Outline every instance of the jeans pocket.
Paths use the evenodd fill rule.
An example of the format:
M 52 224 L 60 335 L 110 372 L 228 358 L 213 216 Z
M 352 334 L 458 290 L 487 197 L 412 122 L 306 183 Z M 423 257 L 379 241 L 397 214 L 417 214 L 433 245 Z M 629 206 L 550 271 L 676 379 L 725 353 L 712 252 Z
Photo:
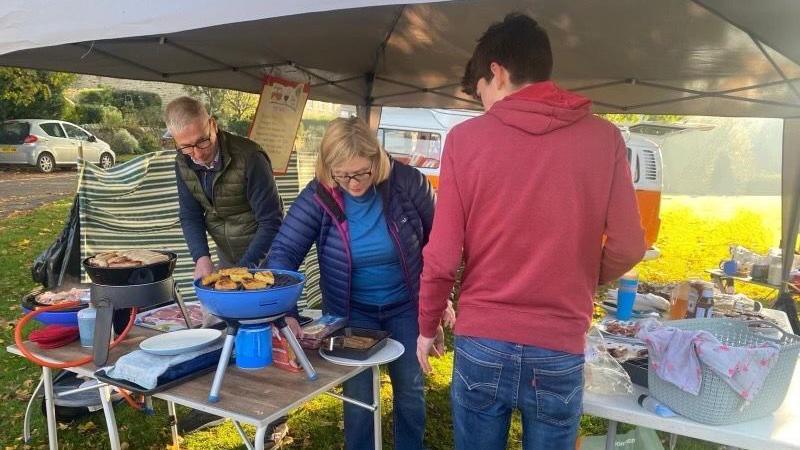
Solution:
M 584 365 L 582 357 L 563 357 L 541 364 L 536 364 L 534 368 L 534 379 L 537 403 L 537 419 L 559 426 L 568 426 L 579 417 L 582 411 L 583 377 L 583 371 Z
M 483 360 L 478 356 L 471 354 L 467 349 L 457 346 L 455 352 L 454 373 L 452 390 L 454 398 L 461 406 L 473 410 L 483 410 L 495 403 L 502 370 L 502 364 Z

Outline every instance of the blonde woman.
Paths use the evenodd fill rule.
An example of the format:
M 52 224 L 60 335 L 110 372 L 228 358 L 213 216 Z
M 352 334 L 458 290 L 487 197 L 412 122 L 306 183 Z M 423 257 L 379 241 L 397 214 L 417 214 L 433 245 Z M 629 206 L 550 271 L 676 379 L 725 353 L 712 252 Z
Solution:
M 420 172 L 413 168 L 394 161 L 381 149 L 374 132 L 361 120 L 352 118 L 332 120 L 325 132 L 316 166 L 316 178 L 308 184 L 291 207 L 269 253 L 267 265 L 271 268 L 296 270 L 314 242 L 317 247 L 324 312 L 349 318 L 349 326 L 387 331 L 406 347 L 403 356 L 388 365 L 394 394 L 394 445 L 396 449 L 410 450 L 423 448 L 425 409 L 421 369 L 415 355 L 416 348 L 419 281 L 422 265 L 422 248 L 427 243 L 433 218 L 434 202 L 430 184 Z M 364 409 L 345 403 L 345 441 L 347 449 L 367 449 L 373 446 L 372 414 Z M 344 384 L 344 395 L 368 403 L 372 401 L 371 373 L 367 371 Z M 290 326 L 299 331 L 294 320 L 289 318 Z M 440 340 L 437 352 L 443 351 Z

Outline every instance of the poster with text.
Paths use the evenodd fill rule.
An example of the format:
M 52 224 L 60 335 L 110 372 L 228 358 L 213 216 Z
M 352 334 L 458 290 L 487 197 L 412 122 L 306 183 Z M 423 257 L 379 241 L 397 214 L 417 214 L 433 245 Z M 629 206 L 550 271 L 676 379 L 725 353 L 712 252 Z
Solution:
M 265 80 L 253 123 L 249 134 L 249 138 L 259 144 L 267 153 L 271 161 L 274 174 L 283 174 L 287 172 L 289 160 L 294 147 L 295 138 L 309 93 L 309 85 L 305 83 L 299 83 L 272 76 L 268 76 Z

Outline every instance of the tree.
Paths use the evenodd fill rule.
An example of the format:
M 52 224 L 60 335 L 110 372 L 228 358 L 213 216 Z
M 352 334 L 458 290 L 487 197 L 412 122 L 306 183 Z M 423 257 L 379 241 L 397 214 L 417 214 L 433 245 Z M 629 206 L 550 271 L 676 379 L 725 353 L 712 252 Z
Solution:
M 602 117 L 609 121 L 618 125 L 632 125 L 641 122 L 651 122 L 674 123 L 684 120 L 684 116 L 676 115 L 657 115 L 635 114 L 625 114 L 607 113 L 605 114 L 598 114 Z
M 65 89 L 75 81 L 76 76 L 72 74 L 6 67 L 0 67 L 0 120 L 16 118 L 37 118 L 60 119 L 64 118 L 68 104 L 63 94 Z
M 220 117 L 223 112 L 222 108 L 228 91 L 224 89 L 206 87 L 204 86 L 193 86 L 187 85 L 183 88 L 190 96 L 202 101 L 203 101 L 210 115 Z
M 254 94 L 238 91 L 227 91 L 224 100 L 224 109 L 231 119 L 238 120 L 244 120 L 251 121 L 255 114 L 258 101 L 258 96 Z

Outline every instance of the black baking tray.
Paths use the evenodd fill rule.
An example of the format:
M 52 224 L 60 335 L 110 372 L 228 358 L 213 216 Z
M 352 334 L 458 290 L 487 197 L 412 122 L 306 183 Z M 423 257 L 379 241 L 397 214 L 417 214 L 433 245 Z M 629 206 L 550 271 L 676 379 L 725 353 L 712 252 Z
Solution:
M 322 352 L 328 355 L 336 357 L 357 360 L 365 360 L 369 358 L 379 351 L 387 344 L 390 333 L 385 331 L 349 327 L 345 327 L 334 333 L 323 341 L 322 347 Z M 375 339 L 375 343 L 368 348 L 364 349 L 340 346 L 335 346 L 332 350 L 328 350 L 327 340 L 339 336 L 360 336 Z
M 149 390 L 130 381 L 110 377 L 104 369 L 99 370 L 93 375 L 100 381 L 138 393 L 149 395 L 162 391 L 215 370 L 222 352 L 222 348 L 203 354 L 191 360 L 181 363 L 169 368 L 165 373 L 158 377 L 156 387 Z
M 648 358 L 636 358 L 634 359 L 630 359 L 621 363 L 623 367 L 629 375 L 633 383 L 642 387 L 648 388 Z

